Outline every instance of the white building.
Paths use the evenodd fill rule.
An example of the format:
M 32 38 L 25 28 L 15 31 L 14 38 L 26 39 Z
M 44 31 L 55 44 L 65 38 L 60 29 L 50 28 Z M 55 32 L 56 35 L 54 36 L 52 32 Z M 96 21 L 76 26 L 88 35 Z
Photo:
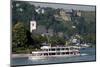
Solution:
M 30 21 L 30 32 L 33 32 L 31 31 L 36 30 L 36 21 Z
M 77 39 L 73 38 L 75 39 L 72 39 L 72 43 L 77 43 Z

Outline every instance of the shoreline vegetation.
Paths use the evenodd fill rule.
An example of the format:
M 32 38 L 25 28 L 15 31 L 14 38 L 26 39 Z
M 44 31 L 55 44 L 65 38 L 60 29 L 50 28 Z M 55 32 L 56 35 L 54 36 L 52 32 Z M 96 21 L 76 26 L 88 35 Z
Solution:
M 12 54 L 11 57 L 14 58 L 23 58 L 31 56 L 33 54 Z

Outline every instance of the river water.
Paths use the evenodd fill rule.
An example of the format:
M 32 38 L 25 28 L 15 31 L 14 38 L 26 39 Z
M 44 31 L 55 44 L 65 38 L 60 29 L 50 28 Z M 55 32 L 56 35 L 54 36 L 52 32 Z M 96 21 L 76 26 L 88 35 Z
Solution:
M 97 49 L 93 48 L 82 48 L 84 49 L 80 49 L 81 56 L 67 57 L 51 58 L 50 58 L 46 59 L 48 58 L 44 59 L 33 60 L 29 60 L 28 58 L 12 58 L 11 61 L 11 65 L 34 65 L 47 64 L 61 63 L 68 63 L 77 62 L 81 62 L 94 61 L 96 60 L 96 51 L 95 50 Z

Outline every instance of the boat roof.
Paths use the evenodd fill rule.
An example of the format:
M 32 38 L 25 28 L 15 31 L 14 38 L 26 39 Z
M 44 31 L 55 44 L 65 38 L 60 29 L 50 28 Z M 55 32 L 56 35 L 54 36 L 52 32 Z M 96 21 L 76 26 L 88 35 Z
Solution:
M 46 49 L 57 48 L 80 48 L 77 46 L 53 46 L 55 47 L 47 46 L 42 46 L 41 49 Z
M 42 46 L 41 49 L 48 49 L 52 47 L 49 46 Z

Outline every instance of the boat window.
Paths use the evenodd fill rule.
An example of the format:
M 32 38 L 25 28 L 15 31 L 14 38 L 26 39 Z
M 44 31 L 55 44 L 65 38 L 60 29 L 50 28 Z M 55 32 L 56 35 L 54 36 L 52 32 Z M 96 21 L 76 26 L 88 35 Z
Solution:
M 78 50 L 78 48 L 75 48 L 75 50 Z
M 42 54 L 38 53 L 37 56 L 40 56 Z
M 62 50 L 65 50 L 65 48 L 62 48 Z
M 46 55 L 47 57 L 48 53 L 44 53 L 44 57 Z
M 60 55 L 60 53 L 57 53 L 57 55 Z
M 51 51 L 51 49 L 48 50 Z
M 74 52 L 72 53 L 75 55 L 78 53 Z
M 63 52 L 62 52 L 63 55 L 67 53 Z
M 55 51 L 55 49 L 51 49 L 51 51 Z
M 52 55 L 55 55 L 55 53 L 52 53 Z
M 52 55 L 52 53 L 49 53 L 49 55 Z
M 40 56 L 44 54 L 40 53 Z
M 44 51 L 48 51 L 48 49 L 44 49 Z
M 41 55 L 44 55 L 42 52 Z
M 75 48 L 71 47 L 70 50 L 73 50 Z
M 66 48 L 66 50 L 69 50 L 69 48 Z
M 70 54 L 73 54 L 73 52 L 70 52 Z
M 69 54 L 69 52 L 66 52 L 66 54 Z
M 57 48 L 57 51 L 61 50 L 59 49 L 61 48 Z

